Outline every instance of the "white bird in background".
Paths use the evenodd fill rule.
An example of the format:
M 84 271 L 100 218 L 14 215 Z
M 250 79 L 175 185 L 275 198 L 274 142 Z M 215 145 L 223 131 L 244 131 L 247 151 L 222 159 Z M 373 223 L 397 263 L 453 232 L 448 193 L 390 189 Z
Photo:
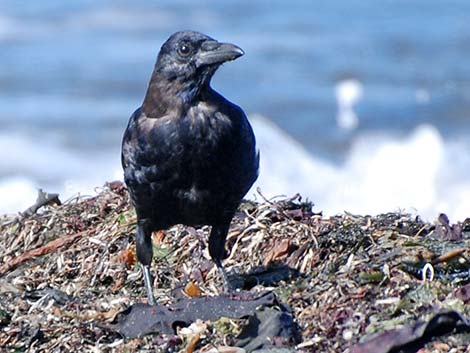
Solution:
M 359 121 L 357 116 L 353 108 L 356 103 L 362 98 L 363 94 L 363 90 L 362 85 L 358 80 L 354 79 L 349 79 L 339 82 L 336 86 L 336 98 L 338 103 L 337 124 L 341 129 L 351 130 L 357 128 Z

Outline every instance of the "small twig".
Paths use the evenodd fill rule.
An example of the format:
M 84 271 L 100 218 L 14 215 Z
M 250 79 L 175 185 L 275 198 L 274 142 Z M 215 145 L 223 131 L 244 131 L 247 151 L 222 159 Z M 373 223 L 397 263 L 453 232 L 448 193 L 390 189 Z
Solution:
M 256 190 L 257 192 L 266 203 L 273 205 L 275 205 L 277 202 L 270 201 L 272 200 L 283 197 L 285 199 L 281 201 L 284 203 L 290 203 L 297 199 L 298 199 L 302 196 L 298 193 L 297 193 L 293 196 L 289 198 L 285 195 L 278 195 L 271 198 L 271 200 L 266 197 L 262 192 L 260 187 L 257 187 Z
M 432 265 L 435 265 L 444 262 L 448 262 L 463 254 L 466 250 L 465 248 L 460 248 L 462 249 L 457 249 L 446 253 L 438 257 L 431 262 Z
M 46 205 L 53 204 L 60 205 L 62 204 L 59 198 L 59 194 L 53 193 L 49 193 L 45 192 L 41 189 L 38 189 L 38 195 L 35 204 L 34 204 L 23 212 L 19 212 L 19 215 L 5 222 L 0 223 L 1 225 L 8 226 L 14 226 L 18 224 L 21 226 L 21 220 L 24 218 L 29 217 L 35 214 L 42 207 Z
M 294 220 L 294 218 L 286 212 L 284 210 L 281 206 L 291 203 L 295 200 L 300 198 L 300 194 L 298 193 L 293 196 L 289 198 L 285 198 L 285 200 L 282 200 L 282 203 L 278 202 L 274 202 L 268 199 L 262 194 L 261 189 L 260 187 L 257 187 L 257 191 L 258 193 L 264 201 L 270 205 L 278 212 L 287 219 Z M 273 197 L 273 199 L 275 198 L 277 197 Z M 283 196 L 278 196 L 281 197 Z

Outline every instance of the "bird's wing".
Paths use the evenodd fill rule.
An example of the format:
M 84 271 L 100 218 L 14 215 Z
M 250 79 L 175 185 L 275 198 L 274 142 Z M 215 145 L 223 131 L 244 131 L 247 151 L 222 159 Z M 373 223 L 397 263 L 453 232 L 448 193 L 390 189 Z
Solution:
M 134 157 L 135 144 L 134 140 L 134 136 L 136 132 L 137 127 L 136 126 L 137 120 L 141 113 L 141 108 L 138 108 L 132 115 L 129 120 L 128 125 L 124 133 L 122 142 L 121 151 L 121 163 L 124 170 L 129 166 Z

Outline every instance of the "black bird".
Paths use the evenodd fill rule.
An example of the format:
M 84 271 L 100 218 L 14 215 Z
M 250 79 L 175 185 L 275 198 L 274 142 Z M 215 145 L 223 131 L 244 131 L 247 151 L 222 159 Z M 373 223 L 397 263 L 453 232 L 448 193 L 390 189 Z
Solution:
M 166 229 L 176 224 L 182 224 L 190 226 L 210 225 L 209 254 L 221 272 L 227 290 L 232 289 L 221 261 L 226 256 L 225 243 L 231 221 L 241 200 L 258 177 L 259 155 L 256 149 L 253 131 L 242 109 L 229 101 L 210 87 L 210 79 L 222 63 L 236 59 L 244 54 L 243 50 L 233 44 L 221 43 L 204 34 L 192 31 L 181 31 L 172 35 L 161 47 L 143 104 L 131 117 L 123 138 L 122 149 L 122 163 L 124 171 L 124 178 L 136 211 L 138 223 L 136 246 L 138 259 L 143 269 L 149 304 L 155 304 L 149 267 L 153 256 L 151 237 L 153 231 Z

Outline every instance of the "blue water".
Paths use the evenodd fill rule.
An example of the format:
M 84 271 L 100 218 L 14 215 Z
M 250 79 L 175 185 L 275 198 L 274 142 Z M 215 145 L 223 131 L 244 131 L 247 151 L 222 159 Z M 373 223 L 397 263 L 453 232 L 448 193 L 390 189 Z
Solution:
M 442 140 L 442 150 L 455 141 L 464 141 L 461 149 L 452 149 L 454 154 L 470 154 L 465 141 L 470 132 L 470 2 L 465 0 L 436 2 L 422 0 L 280 1 L 62 1 L 25 2 L 1 0 L 0 7 L 0 144 L 8 149 L 0 153 L 0 181 L 21 179 L 33 186 L 62 189 L 69 179 L 74 178 L 88 185 L 118 176 L 119 143 L 128 117 L 141 102 L 160 46 L 172 32 L 182 29 L 199 30 L 219 40 L 232 42 L 245 49 L 245 56 L 222 67 L 213 79 L 213 86 L 227 97 L 243 107 L 248 114 L 258 113 L 268 118 L 299 143 L 315 160 L 340 169 L 351 160 L 356 144 L 369 136 L 383 136 L 389 143 L 409 138 L 413 131 L 424 124 L 431 125 Z M 346 79 L 356 79 L 362 87 L 362 97 L 354 107 L 359 120 L 358 129 L 348 130 L 339 128 L 336 121 L 338 106 L 335 90 Z M 454 174 L 462 173 L 458 180 L 467 185 L 463 170 L 470 166 L 465 159 Z M 41 164 L 30 163 L 32 158 L 45 161 Z M 21 206 L 16 202 L 3 209 Z

